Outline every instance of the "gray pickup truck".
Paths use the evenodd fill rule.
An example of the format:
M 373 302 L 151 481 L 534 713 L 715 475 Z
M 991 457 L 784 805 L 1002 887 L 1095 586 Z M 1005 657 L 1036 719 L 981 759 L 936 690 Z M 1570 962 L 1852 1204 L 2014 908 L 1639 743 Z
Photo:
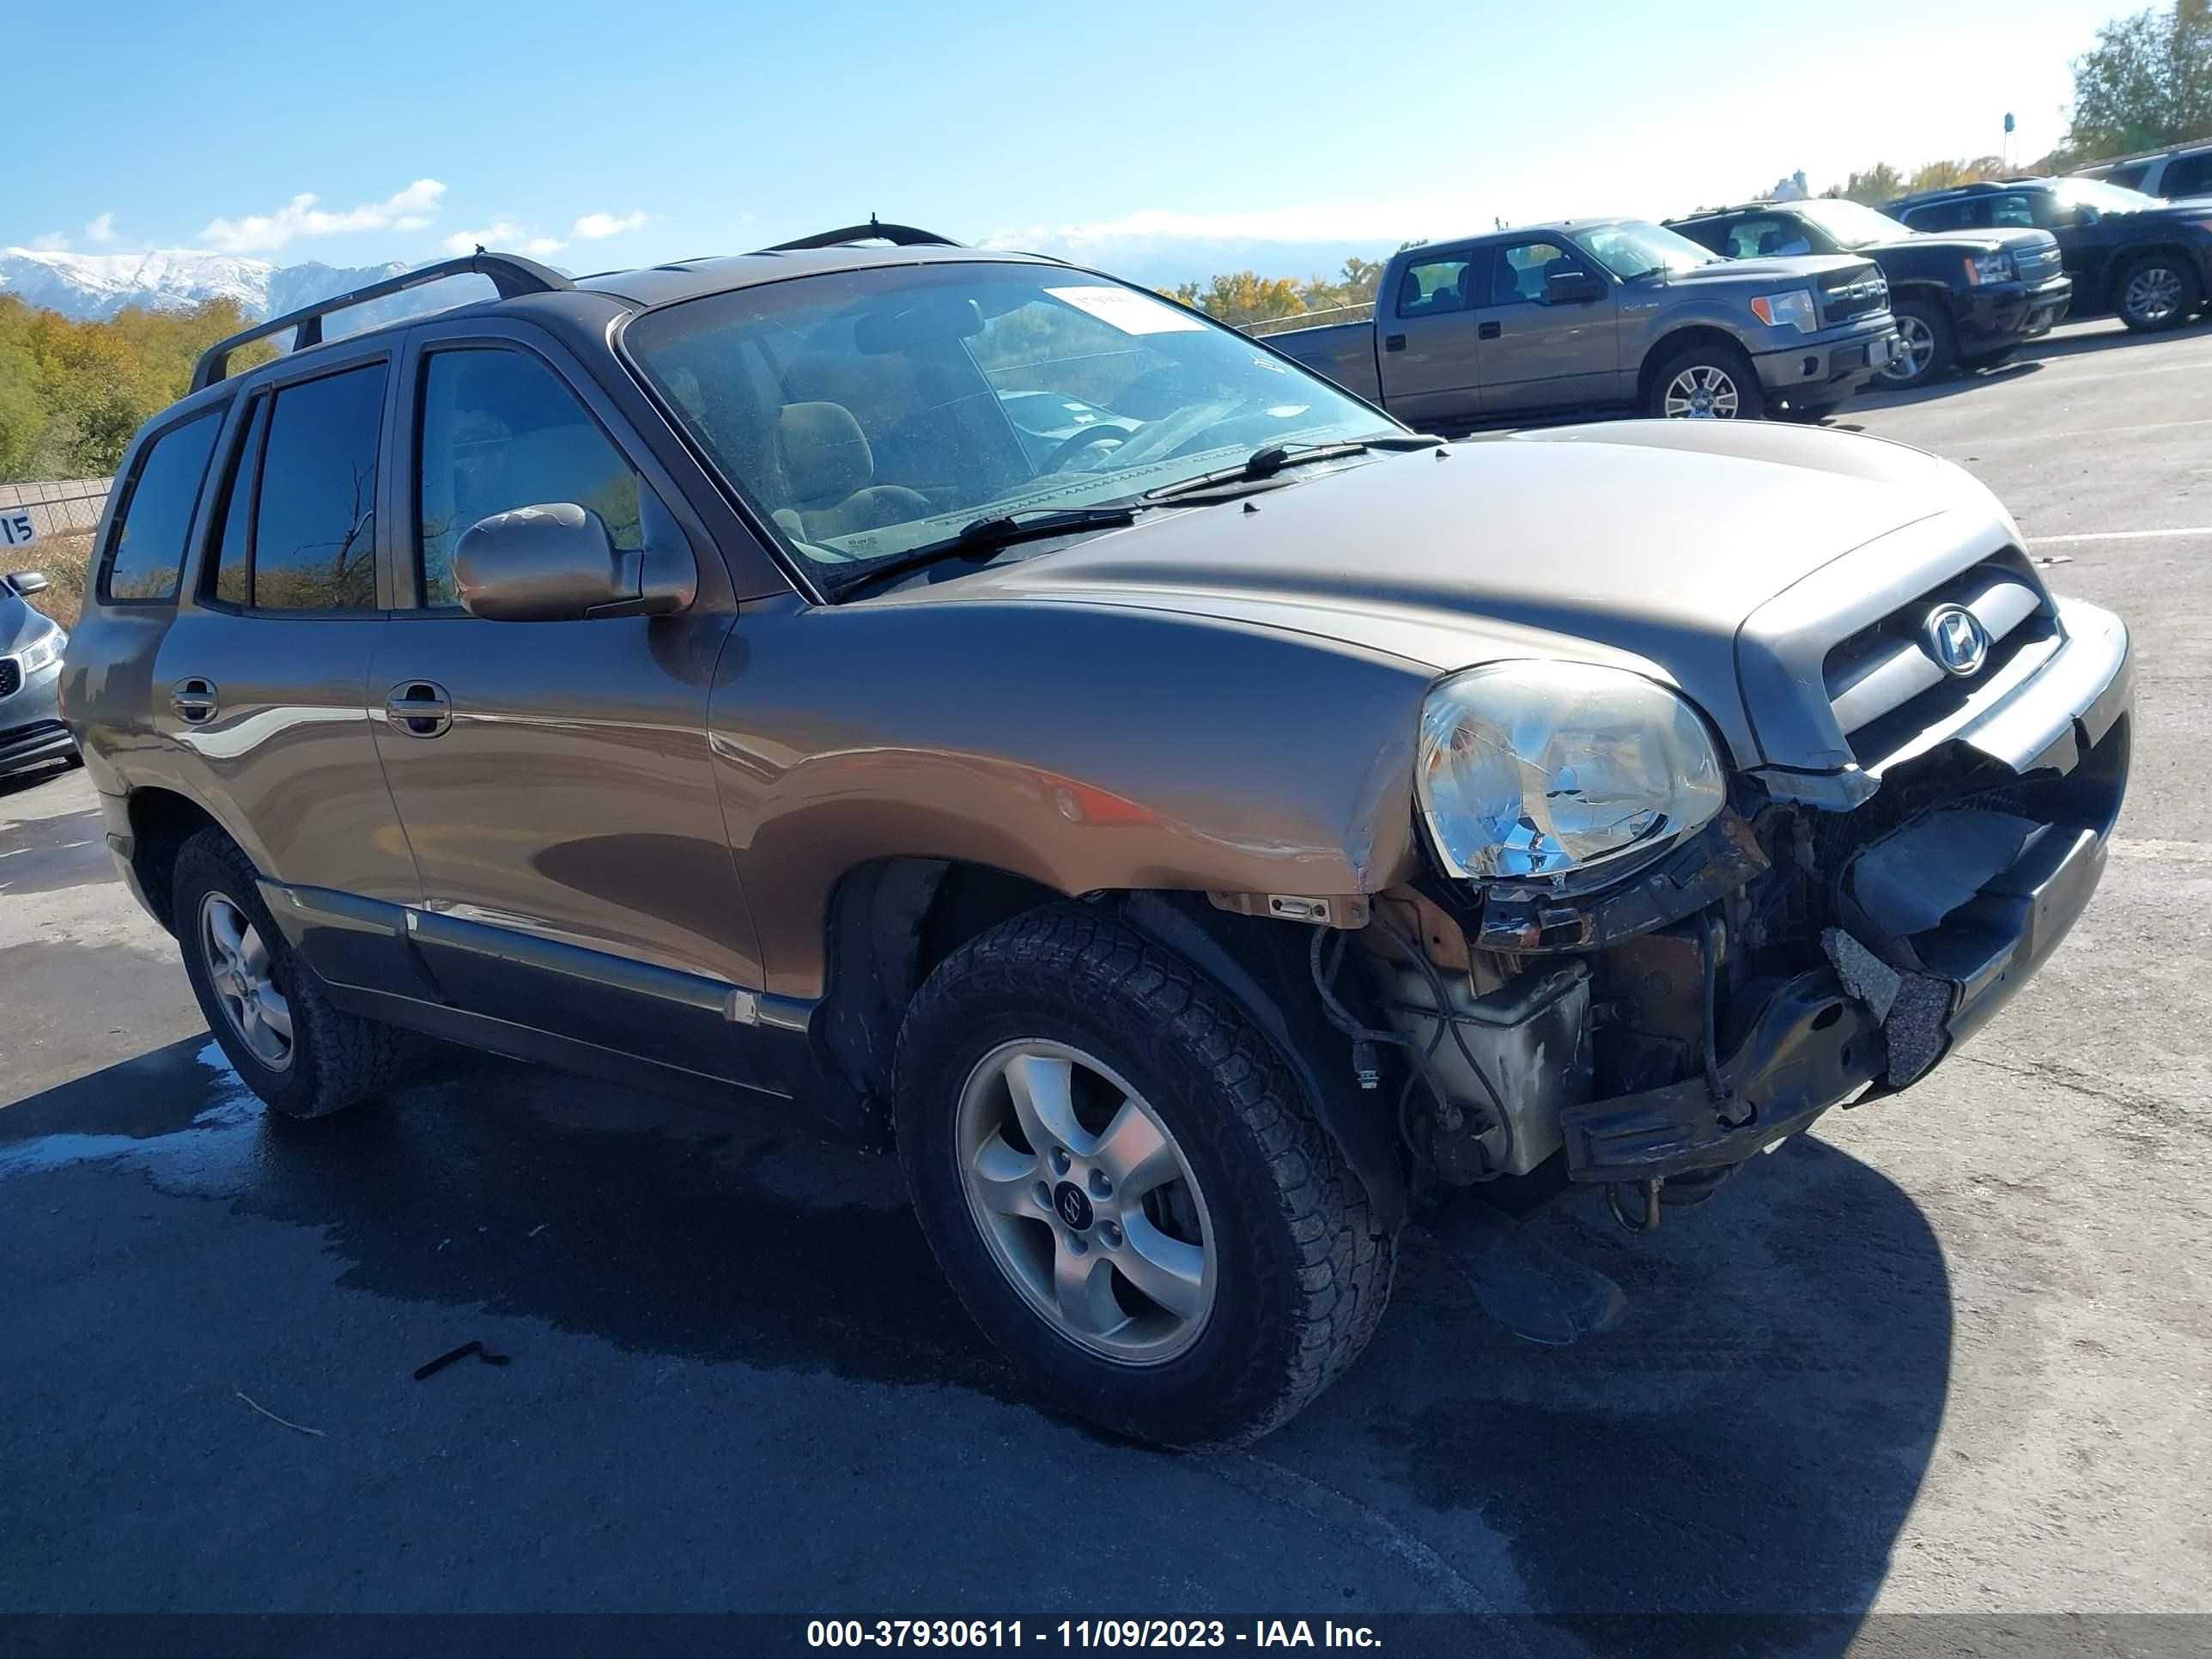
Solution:
M 1267 343 L 1410 423 L 1428 427 L 1592 408 L 1625 408 L 1660 417 L 1757 418 L 1770 412 L 1814 420 L 1850 397 L 1890 362 L 1899 349 L 1886 281 L 1871 260 L 1856 257 L 1796 257 L 1725 261 L 1681 235 L 1640 220 L 1591 220 L 1547 224 L 1403 249 L 1384 267 L 1372 319 L 1273 333 Z

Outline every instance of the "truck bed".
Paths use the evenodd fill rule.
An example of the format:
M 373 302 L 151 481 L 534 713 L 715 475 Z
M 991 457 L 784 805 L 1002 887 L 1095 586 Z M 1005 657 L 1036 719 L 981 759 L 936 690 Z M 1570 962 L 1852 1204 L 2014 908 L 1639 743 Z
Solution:
M 1371 402 L 1381 402 L 1381 387 L 1376 356 L 1374 325 L 1370 320 L 1313 326 L 1267 334 L 1267 343 L 1352 392 Z

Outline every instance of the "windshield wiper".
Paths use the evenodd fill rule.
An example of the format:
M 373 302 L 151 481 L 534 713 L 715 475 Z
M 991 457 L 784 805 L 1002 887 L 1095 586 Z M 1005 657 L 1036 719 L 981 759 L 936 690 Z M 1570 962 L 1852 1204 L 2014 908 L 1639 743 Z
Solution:
M 879 561 L 836 590 L 840 598 L 882 580 L 952 557 L 978 558 L 1018 542 L 1062 535 L 1085 529 L 1116 527 L 1133 524 L 1137 514 L 1146 509 L 1141 503 L 1061 509 L 1029 509 L 977 518 L 952 536 L 921 544 Z
M 1358 455 L 1376 450 L 1403 451 L 1435 447 L 1443 441 L 1432 436 L 1394 433 L 1378 434 L 1360 440 L 1304 445 L 1270 444 L 1253 452 L 1242 464 L 1203 473 L 1146 491 L 1140 499 L 1146 501 L 1164 501 L 1237 483 L 1265 482 L 1288 467 Z

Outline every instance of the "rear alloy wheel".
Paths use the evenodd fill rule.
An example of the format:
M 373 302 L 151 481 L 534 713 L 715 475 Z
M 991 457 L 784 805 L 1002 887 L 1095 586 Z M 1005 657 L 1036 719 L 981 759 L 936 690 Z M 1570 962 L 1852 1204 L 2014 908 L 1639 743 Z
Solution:
M 322 1117 L 379 1092 L 397 1079 L 409 1048 L 404 1033 L 335 1009 L 275 925 L 260 895 L 258 872 L 240 848 L 218 830 L 204 830 L 188 839 L 178 854 L 171 884 L 171 914 L 189 980 L 218 1043 L 240 1078 L 273 1111 L 294 1118 Z
M 1120 1435 L 1176 1448 L 1226 1448 L 1255 1440 L 1298 1412 L 1364 1348 L 1389 1299 L 1396 1238 L 1375 1223 L 1366 1194 L 1282 1059 L 1242 1009 L 1190 964 L 1096 906 L 1064 903 L 1018 915 L 968 942 L 936 969 L 911 1006 L 899 1035 L 893 1084 L 897 1149 L 925 1237 L 969 1314 L 1044 1396 Z
M 1936 307 L 1921 301 L 1905 301 L 1895 306 L 1895 321 L 1902 349 L 1880 373 L 1880 381 L 1884 389 L 1902 390 L 1923 385 L 1944 373 L 1953 364 L 1954 340 L 1948 319 Z
M 1764 398 L 1755 370 L 1743 355 L 1717 346 L 1686 349 L 1663 364 L 1653 378 L 1650 413 L 1656 417 L 1674 419 L 1759 419 L 1765 414 Z
M 2195 311 L 2203 295 L 2196 273 L 2174 255 L 2153 254 L 2136 261 L 2124 271 L 2120 280 L 2117 308 L 2124 324 L 2136 331 L 2155 332 L 2176 326 Z

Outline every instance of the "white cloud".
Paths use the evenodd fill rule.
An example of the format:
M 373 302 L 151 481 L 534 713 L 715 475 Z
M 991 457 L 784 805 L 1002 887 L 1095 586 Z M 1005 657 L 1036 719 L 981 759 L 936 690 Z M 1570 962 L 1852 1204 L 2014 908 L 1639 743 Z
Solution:
M 537 235 L 513 222 L 502 219 L 481 228 L 458 230 L 443 240 L 446 251 L 457 256 L 472 253 L 478 246 L 495 252 L 520 252 L 540 258 L 558 252 L 568 245 L 562 240 Z
M 647 216 L 641 210 L 634 210 L 625 215 L 617 215 L 602 211 L 586 214 L 576 219 L 572 228 L 572 234 L 578 239 L 590 240 L 601 240 L 637 230 L 645 224 Z
M 1489 228 L 1492 215 L 1472 198 L 1414 201 L 1376 200 L 1210 213 L 1145 210 L 1115 219 L 1004 229 L 982 238 L 983 246 L 1000 248 L 1045 248 L 1082 253 L 1104 249 L 1152 248 L 1184 242 L 1376 242 L 1393 247 L 1412 235 L 1454 234 Z
M 40 252 L 68 252 L 69 243 L 67 236 L 61 232 L 50 232 L 34 237 L 28 245 L 32 250 Z
M 279 250 L 297 237 L 315 237 L 373 230 L 417 230 L 428 225 L 447 187 L 438 180 L 424 179 L 381 201 L 363 204 L 344 212 L 332 212 L 319 206 L 319 198 L 309 192 L 298 195 L 272 214 L 248 216 L 236 220 L 219 216 L 202 231 L 202 237 L 221 251 L 240 254 Z
M 114 215 L 111 210 L 100 214 L 87 224 L 84 228 L 87 238 L 95 245 L 106 245 L 114 241 L 116 234 L 113 228 Z

